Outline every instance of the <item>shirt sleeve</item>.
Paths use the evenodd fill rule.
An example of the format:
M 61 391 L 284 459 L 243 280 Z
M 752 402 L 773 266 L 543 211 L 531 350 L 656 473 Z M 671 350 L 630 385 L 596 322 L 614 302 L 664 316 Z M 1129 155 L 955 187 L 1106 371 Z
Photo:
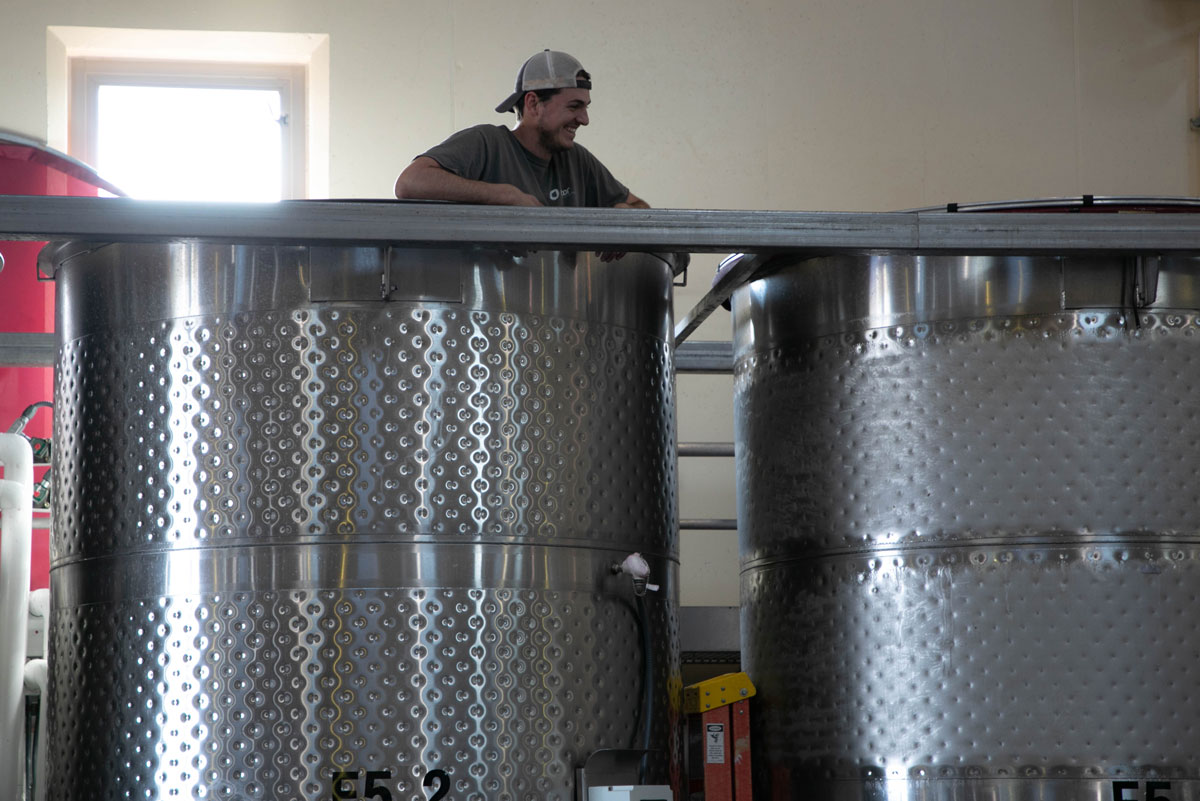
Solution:
M 444 169 L 460 177 L 472 180 L 482 180 L 488 159 L 489 143 L 483 132 L 477 126 L 458 131 L 440 144 L 421 154 L 434 160 Z

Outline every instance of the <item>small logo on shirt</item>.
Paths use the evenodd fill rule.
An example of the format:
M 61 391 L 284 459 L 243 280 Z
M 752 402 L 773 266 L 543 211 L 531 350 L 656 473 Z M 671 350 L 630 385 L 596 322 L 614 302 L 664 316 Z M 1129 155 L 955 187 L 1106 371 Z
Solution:
M 560 200 L 560 198 L 564 200 L 572 194 L 572 187 L 567 187 L 562 189 L 556 188 L 551 189 L 549 193 L 549 198 L 551 202 L 556 202 Z

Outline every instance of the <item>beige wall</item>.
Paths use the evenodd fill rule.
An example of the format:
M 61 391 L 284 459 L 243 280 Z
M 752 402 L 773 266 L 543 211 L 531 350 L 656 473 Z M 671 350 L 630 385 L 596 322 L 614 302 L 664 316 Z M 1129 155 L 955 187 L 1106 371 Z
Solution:
M 328 33 L 331 119 L 329 185 L 333 197 L 387 197 L 395 175 L 414 154 L 467 124 L 502 120 L 490 109 L 509 91 L 519 62 L 543 46 L 565 49 L 579 57 L 595 76 L 593 124 L 580 138 L 641 196 L 665 207 L 883 210 L 964 201 L 1080 194 L 1200 194 L 1200 142 L 1187 123 L 1197 113 L 1197 41 L 1200 31 L 1198 0 L 838 0 L 553 0 L 279 0 L 166 3 L 143 0 L 6 0 L 0 49 L 0 128 L 41 139 L 48 132 L 46 30 L 49 25 Z M 731 533 L 684 534 L 684 603 L 737 603 L 736 543 Z M 680 376 L 680 440 L 730 440 L 731 379 Z M 684 463 L 683 517 L 733 517 L 733 471 L 728 459 Z M 680 313 L 699 299 L 716 260 L 709 255 L 695 260 L 691 285 L 676 296 Z M 722 312 L 697 335 L 703 339 L 728 338 L 728 317 Z

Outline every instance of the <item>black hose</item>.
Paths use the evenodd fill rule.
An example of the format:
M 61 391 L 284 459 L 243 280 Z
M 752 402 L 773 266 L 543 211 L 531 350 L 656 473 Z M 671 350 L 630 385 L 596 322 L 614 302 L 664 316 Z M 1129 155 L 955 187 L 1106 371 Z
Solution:
M 53 408 L 52 402 L 41 401 L 30 405 L 24 411 L 10 427 L 7 433 L 21 433 L 25 427 L 32 419 L 39 408 Z
M 24 797 L 32 800 L 35 796 L 36 784 L 44 779 L 36 774 L 36 755 L 39 748 L 44 747 L 39 741 L 39 713 L 41 701 L 40 697 L 27 697 L 25 705 L 25 786 Z
M 643 655 L 642 698 L 639 720 L 640 736 L 640 749 L 643 753 L 639 769 L 639 783 L 645 785 L 652 730 L 653 704 L 653 680 L 655 670 L 650 621 L 644 598 L 640 595 L 635 595 L 638 621 L 641 637 Z

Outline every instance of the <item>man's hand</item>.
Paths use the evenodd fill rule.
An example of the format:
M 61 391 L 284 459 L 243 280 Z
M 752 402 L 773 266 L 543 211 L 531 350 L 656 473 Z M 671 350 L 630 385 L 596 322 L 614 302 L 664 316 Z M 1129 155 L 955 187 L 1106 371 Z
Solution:
M 501 191 L 501 200 L 498 205 L 522 206 L 533 207 L 539 207 L 543 205 L 537 198 L 521 190 L 515 186 L 507 184 L 496 184 L 497 189 Z
M 631 191 L 625 201 L 614 204 L 613 208 L 630 209 L 647 209 L 651 208 L 648 203 L 634 195 Z
M 619 202 L 613 205 L 613 208 L 622 209 L 648 209 L 652 207 L 647 203 L 630 192 L 625 201 Z M 619 260 L 625 256 L 626 252 L 604 251 L 596 253 L 602 262 L 610 262 Z

